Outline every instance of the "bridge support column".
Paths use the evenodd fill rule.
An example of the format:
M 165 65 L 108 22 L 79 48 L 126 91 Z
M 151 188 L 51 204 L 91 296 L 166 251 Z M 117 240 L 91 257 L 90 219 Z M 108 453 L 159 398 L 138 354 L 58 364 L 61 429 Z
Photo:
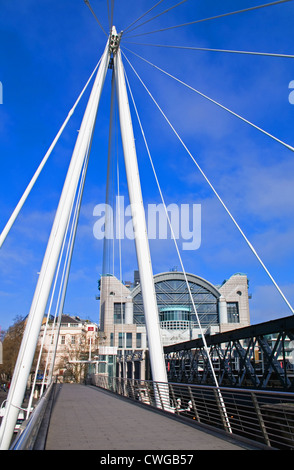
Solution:
M 110 59 L 109 42 L 108 40 L 96 77 L 81 125 L 60 199 L 41 269 L 25 330 L 6 404 L 6 411 L 1 424 L 0 433 L 0 449 L 5 451 L 9 448 L 20 408 L 21 408 L 38 340 L 40 330 L 58 261 L 67 226 L 69 220 L 85 158 L 89 149 L 95 124 L 96 116 L 102 90 Z
M 122 62 L 120 49 L 118 48 L 114 57 L 114 70 L 118 100 L 120 123 L 128 187 L 131 208 L 137 257 L 141 286 L 149 348 L 150 359 L 153 381 L 162 383 L 162 388 L 167 388 L 167 376 L 161 339 L 158 312 L 151 261 L 144 208 L 138 167 L 136 151 L 131 117 Z M 169 396 L 165 393 L 167 400 Z

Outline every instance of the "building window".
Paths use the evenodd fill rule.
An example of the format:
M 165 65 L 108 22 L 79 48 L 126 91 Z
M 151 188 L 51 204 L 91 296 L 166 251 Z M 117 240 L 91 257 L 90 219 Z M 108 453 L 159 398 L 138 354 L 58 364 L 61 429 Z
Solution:
M 136 333 L 136 348 L 142 348 L 142 334 L 140 333 Z
M 114 345 L 114 333 L 110 333 L 110 346 L 113 347 Z
M 126 333 L 126 348 L 130 348 L 131 350 L 132 346 L 132 333 Z
M 99 362 L 98 365 L 98 373 L 106 373 L 106 363 L 104 362 Z
M 75 335 L 72 335 L 71 338 L 71 344 L 73 345 L 77 344 L 76 343 Z
M 119 324 L 124 323 L 125 315 L 125 303 L 114 303 L 114 324 Z
M 65 335 L 62 335 L 61 338 L 61 344 L 64 345 L 65 343 Z
M 124 342 L 125 337 L 125 333 L 119 332 L 118 337 L 118 347 L 120 348 L 124 348 L 125 346 L 124 344 L 125 340 Z
M 228 302 L 227 304 L 227 308 L 228 322 L 231 323 L 238 323 L 240 322 L 239 315 L 239 307 L 238 302 Z

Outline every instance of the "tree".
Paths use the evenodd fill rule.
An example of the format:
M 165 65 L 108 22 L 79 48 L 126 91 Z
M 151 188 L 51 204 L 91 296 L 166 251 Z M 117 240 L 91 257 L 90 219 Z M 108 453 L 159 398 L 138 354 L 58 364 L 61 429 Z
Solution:
M 23 317 L 17 316 L 13 324 L 5 333 L 3 341 L 3 363 L 0 367 L 0 371 L 1 377 L 5 377 L 7 381 L 11 380 L 18 355 L 25 327 L 25 321 Z
M 89 340 L 86 329 L 83 329 L 75 335 L 75 340 L 71 341 L 73 337 L 70 333 L 65 335 L 65 340 L 63 345 L 59 345 L 56 366 L 55 366 L 57 370 L 64 370 L 63 376 L 65 381 L 81 382 L 86 376 L 88 369 L 88 363 L 86 362 L 89 358 Z M 96 334 L 91 337 L 93 341 L 91 348 L 92 357 L 98 354 L 98 335 Z

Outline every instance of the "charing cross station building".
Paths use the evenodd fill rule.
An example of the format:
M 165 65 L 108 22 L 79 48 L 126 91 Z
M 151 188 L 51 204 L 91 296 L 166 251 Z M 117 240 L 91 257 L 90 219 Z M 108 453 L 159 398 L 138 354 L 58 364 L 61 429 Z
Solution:
M 219 286 L 215 286 L 206 280 L 194 274 L 186 274 L 189 285 L 188 289 L 184 273 L 176 271 L 172 271 L 154 275 L 154 283 L 158 308 L 158 318 L 163 346 L 186 341 L 200 337 L 201 333 L 191 298 L 192 296 L 203 334 L 213 334 L 243 327 L 250 325 L 248 285 L 248 280 L 245 274 L 238 273 L 233 275 Z M 138 271 L 134 271 L 134 283 L 122 283 L 113 275 L 103 275 L 99 281 L 100 295 L 100 337 L 98 373 L 114 377 L 126 377 L 134 379 L 148 379 L 148 342 L 144 317 L 144 308 Z

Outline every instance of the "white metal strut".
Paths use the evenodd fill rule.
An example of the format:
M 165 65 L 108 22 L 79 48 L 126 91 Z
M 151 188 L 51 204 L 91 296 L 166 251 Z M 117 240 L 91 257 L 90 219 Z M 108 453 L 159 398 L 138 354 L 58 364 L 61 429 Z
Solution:
M 151 368 L 153 381 L 163 383 L 167 383 L 167 377 L 160 331 L 158 311 L 149 246 L 140 180 L 137 159 L 136 150 L 131 117 L 120 49 L 114 50 L 114 71 L 116 83 L 117 97 L 119 109 L 120 124 L 129 196 L 132 216 L 138 265 L 140 277 L 140 281 L 148 340 Z M 111 34 L 116 34 L 115 27 Z
M 0 450 L 7 450 L 10 445 L 19 411 L 22 405 L 26 387 L 34 356 L 42 323 L 67 226 L 73 204 L 86 155 L 93 134 L 100 97 L 112 53 L 114 57 L 114 74 L 118 99 L 120 122 L 130 202 L 131 206 L 137 256 L 145 315 L 145 319 L 149 345 L 150 358 L 153 381 L 158 382 L 160 387 L 167 389 L 167 377 L 160 332 L 158 312 L 146 224 L 132 123 L 128 100 L 123 67 L 119 46 L 120 36 L 113 27 L 103 55 L 86 109 L 71 160 L 52 228 L 26 326 L 8 396 L 5 415 L 2 421 L 0 429 Z M 168 395 L 166 408 L 169 408 Z M 166 406 L 158 402 L 158 406 Z
M 46 250 L 25 330 L 9 392 L 6 405 L 6 411 L 1 424 L 0 433 L 0 450 L 8 450 L 12 438 L 19 411 L 22 405 L 23 399 L 37 344 L 38 338 L 58 260 L 68 221 L 83 167 L 84 160 L 92 137 L 100 98 L 110 58 L 109 40 L 104 51 L 79 132 L 62 192 Z

